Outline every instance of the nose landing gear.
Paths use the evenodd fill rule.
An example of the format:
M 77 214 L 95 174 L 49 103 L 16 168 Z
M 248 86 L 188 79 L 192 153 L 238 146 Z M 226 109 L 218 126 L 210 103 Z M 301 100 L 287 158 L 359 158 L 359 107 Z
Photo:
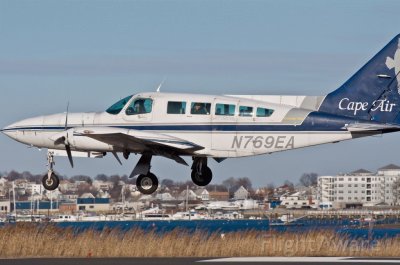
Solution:
M 209 184 L 212 180 L 212 173 L 211 169 L 207 166 L 207 158 L 201 157 L 194 157 L 194 159 L 192 167 L 192 171 L 191 176 L 193 183 L 199 186 L 205 186 Z
M 50 191 L 54 190 L 58 188 L 60 182 L 58 176 L 54 173 L 53 168 L 53 167 L 55 164 L 54 157 L 54 153 L 52 152 L 48 152 L 47 156 L 48 164 L 48 172 L 42 179 L 42 183 L 45 189 Z

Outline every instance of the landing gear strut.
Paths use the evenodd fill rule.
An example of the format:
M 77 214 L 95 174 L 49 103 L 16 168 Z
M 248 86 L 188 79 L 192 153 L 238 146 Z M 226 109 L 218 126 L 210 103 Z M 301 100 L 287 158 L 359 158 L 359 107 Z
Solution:
M 205 186 L 209 184 L 211 182 L 212 178 L 212 173 L 211 169 L 207 166 L 207 158 L 201 157 L 194 157 L 193 160 L 192 171 L 191 176 L 193 183 L 199 186 Z
M 139 175 L 136 181 L 136 185 L 138 190 L 143 194 L 144 194 L 148 195 L 153 193 L 157 190 L 158 186 L 158 180 L 156 176 L 152 173 L 150 171 L 151 164 L 152 154 L 148 153 L 144 153 L 141 157 L 130 175 L 130 178 L 135 177 L 133 176 Z
M 59 185 L 59 181 L 60 183 L 58 176 L 54 173 L 53 168 L 54 164 L 55 166 L 54 157 L 54 153 L 52 152 L 48 152 L 47 156 L 48 164 L 48 172 L 42 179 L 42 183 L 45 189 L 51 191 L 57 189 Z

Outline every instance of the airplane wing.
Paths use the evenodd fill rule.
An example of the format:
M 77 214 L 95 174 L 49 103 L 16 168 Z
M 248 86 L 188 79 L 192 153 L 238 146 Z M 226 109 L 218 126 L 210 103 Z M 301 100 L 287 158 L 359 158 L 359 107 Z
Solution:
M 181 164 L 188 165 L 179 155 L 183 155 L 185 154 L 189 155 L 198 150 L 204 149 L 204 147 L 195 144 L 189 141 L 163 134 L 114 127 L 85 127 L 83 128 L 74 128 L 73 136 L 85 136 L 111 145 L 118 148 L 123 149 L 134 150 L 139 147 L 152 153 L 172 159 Z
M 400 131 L 400 126 L 395 124 L 372 123 L 355 123 L 353 124 L 349 124 L 344 127 L 344 129 L 346 129 L 351 132 L 364 131 Z

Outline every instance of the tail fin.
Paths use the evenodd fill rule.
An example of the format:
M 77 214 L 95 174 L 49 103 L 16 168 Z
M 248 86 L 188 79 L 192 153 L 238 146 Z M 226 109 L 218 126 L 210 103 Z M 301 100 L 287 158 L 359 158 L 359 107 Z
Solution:
M 400 33 L 386 45 L 386 46 L 340 87 L 327 95 L 318 110 L 344 116 L 356 117 L 360 119 L 371 120 L 388 123 L 400 123 L 400 91 Z

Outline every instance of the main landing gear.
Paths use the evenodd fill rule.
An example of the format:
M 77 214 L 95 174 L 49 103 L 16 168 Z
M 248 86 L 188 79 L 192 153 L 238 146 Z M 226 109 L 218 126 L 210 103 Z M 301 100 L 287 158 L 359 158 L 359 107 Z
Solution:
M 137 175 L 136 184 L 137 188 L 142 194 L 146 194 L 148 195 L 153 193 L 157 190 L 159 183 L 158 179 L 154 174 L 150 172 L 151 164 L 152 154 L 148 153 L 144 153 L 141 157 L 132 172 L 129 177 L 131 178 Z M 191 176 L 193 183 L 199 186 L 206 186 L 211 182 L 212 178 L 212 173 L 211 169 L 207 165 L 207 157 L 193 157 L 192 171 Z
M 48 164 L 48 172 L 42 179 L 42 183 L 45 189 L 50 191 L 54 190 L 58 188 L 60 182 L 58 176 L 54 173 L 53 168 L 54 164 L 55 166 L 54 157 L 54 153 L 52 152 L 48 152 L 47 156 Z
M 149 195 L 150 194 L 154 193 L 157 189 L 159 184 L 158 179 L 154 174 L 150 172 L 151 164 L 152 154 L 148 153 L 144 153 L 139 160 L 129 177 L 131 178 L 137 175 L 138 175 L 136 182 L 137 189 L 143 194 Z
M 205 157 L 194 157 L 193 160 L 192 171 L 191 176 L 193 183 L 199 186 L 205 186 L 209 184 L 211 182 L 212 178 L 212 173 L 211 169 L 207 166 L 207 158 Z

